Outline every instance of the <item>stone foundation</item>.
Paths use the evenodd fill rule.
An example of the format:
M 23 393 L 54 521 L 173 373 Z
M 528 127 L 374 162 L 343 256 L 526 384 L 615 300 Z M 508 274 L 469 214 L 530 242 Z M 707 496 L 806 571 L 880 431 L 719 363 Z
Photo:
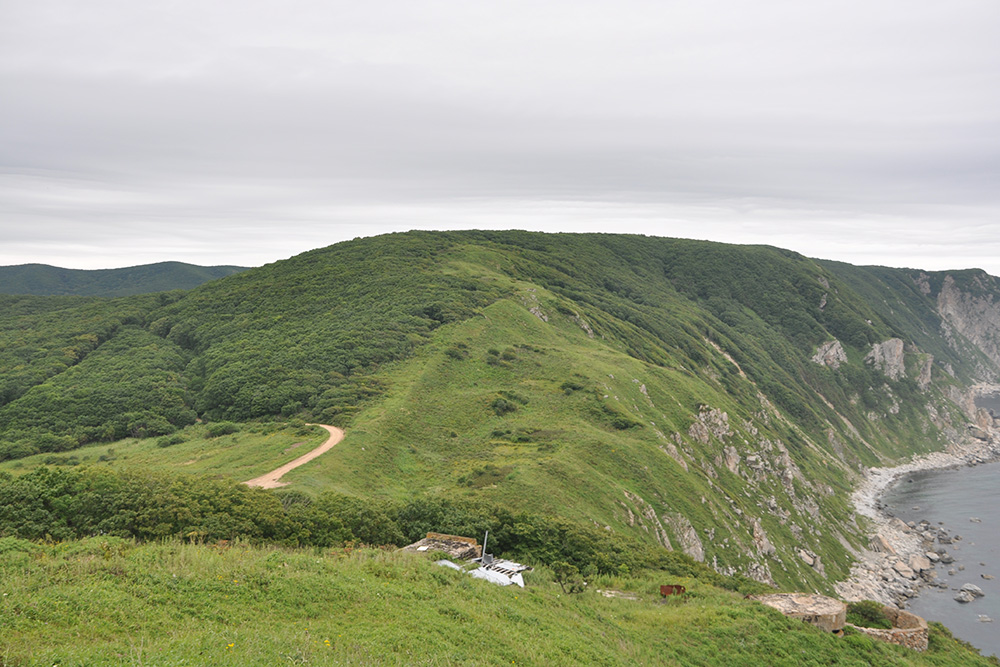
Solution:
M 849 624 L 849 626 L 862 633 L 879 640 L 913 649 L 917 651 L 923 651 L 927 649 L 929 632 L 928 625 L 924 619 L 907 611 L 890 606 L 886 606 L 883 611 L 893 624 L 893 629 L 880 629 L 860 627 Z
M 839 632 L 845 625 L 847 605 L 843 602 L 825 596 L 800 593 L 781 593 L 766 595 L 754 595 L 748 597 L 776 609 L 789 617 L 800 619 L 829 632 Z

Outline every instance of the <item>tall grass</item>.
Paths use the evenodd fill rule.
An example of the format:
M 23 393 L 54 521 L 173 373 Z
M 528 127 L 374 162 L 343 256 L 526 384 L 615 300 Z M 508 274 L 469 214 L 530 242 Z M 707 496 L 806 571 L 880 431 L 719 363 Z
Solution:
M 924 656 L 859 637 L 837 638 L 733 594 L 690 580 L 677 581 L 688 586 L 687 601 L 662 603 L 657 593 L 658 580 L 647 576 L 601 577 L 590 582 L 585 593 L 565 596 L 544 567 L 530 574 L 527 589 L 497 587 L 438 566 L 421 555 L 373 550 L 297 550 L 251 547 L 240 544 L 194 545 L 174 542 L 140 545 L 121 540 L 99 538 L 49 545 L 4 538 L 0 542 L 0 665 L 111 665 L 364 665 L 373 664 L 462 665 L 678 664 L 691 665 L 995 665 L 936 629 L 931 651 Z M 606 598 L 596 591 L 613 588 L 633 592 L 639 600 Z

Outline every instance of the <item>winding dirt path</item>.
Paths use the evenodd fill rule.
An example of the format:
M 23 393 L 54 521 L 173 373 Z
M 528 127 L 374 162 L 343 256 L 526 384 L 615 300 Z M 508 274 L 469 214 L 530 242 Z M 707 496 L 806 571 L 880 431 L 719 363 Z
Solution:
M 318 457 L 331 449 L 342 440 L 345 434 L 343 430 L 334 426 L 319 424 L 306 424 L 312 426 L 319 426 L 327 430 L 331 436 L 324 443 L 309 452 L 270 472 L 245 482 L 249 487 L 259 487 L 267 489 L 285 486 L 290 483 L 279 481 L 282 476 L 294 469 Z

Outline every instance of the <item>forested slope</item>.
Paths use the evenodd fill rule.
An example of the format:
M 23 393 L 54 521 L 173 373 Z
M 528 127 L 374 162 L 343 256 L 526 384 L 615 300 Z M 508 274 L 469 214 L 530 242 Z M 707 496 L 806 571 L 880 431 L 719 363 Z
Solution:
M 864 543 L 863 527 L 855 522 L 846 498 L 859 469 L 967 437 L 967 423 L 990 427 L 971 405 L 970 385 L 998 377 L 997 326 L 969 316 L 1000 298 L 995 279 L 978 271 L 936 274 L 819 262 L 780 249 L 618 235 L 576 235 L 517 232 L 413 232 L 341 243 L 183 291 L 120 299 L 7 297 L 0 301 L 0 458 L 15 458 L 131 436 L 161 436 L 201 420 L 303 419 L 345 426 L 349 435 L 333 452 L 288 476 L 297 489 L 398 502 L 416 495 L 456 502 L 487 502 L 571 520 L 685 552 L 718 568 L 788 585 L 826 586 L 826 577 L 846 575 L 849 550 Z

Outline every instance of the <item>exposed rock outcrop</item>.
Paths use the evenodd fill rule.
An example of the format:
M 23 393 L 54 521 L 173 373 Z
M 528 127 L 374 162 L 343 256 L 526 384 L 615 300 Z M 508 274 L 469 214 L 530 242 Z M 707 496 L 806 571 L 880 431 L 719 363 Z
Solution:
M 871 351 L 865 356 L 865 361 L 881 371 L 891 380 L 896 380 L 905 377 L 904 352 L 904 342 L 897 338 L 891 338 L 880 343 L 873 344 Z
M 811 359 L 812 362 L 822 365 L 825 365 L 835 370 L 839 368 L 842 363 L 846 363 L 848 359 L 847 355 L 842 345 L 839 340 L 834 339 L 819 346 Z
M 688 435 L 702 444 L 708 444 L 713 437 L 719 440 L 724 440 L 733 434 L 729 424 L 729 418 L 727 413 L 718 409 L 703 406 L 696 418 L 695 422 L 689 427 Z
M 705 558 L 704 548 L 696 530 L 688 519 L 679 513 L 669 513 L 662 516 L 668 523 L 674 535 L 680 543 L 681 550 L 688 555 L 700 562 L 704 562 Z
M 638 495 L 626 491 L 622 491 L 627 499 L 634 503 L 639 513 L 638 518 L 633 514 L 626 504 L 622 503 L 628 515 L 628 521 L 631 526 L 637 524 L 647 532 L 651 530 L 660 544 L 667 549 L 673 549 L 667 532 L 656 512 L 655 508 Z
M 918 376 L 917 382 L 920 389 L 924 391 L 928 389 L 931 383 L 932 377 L 931 373 L 934 359 L 932 355 L 927 354 L 923 358 Z
M 995 278 L 984 273 L 974 279 L 985 296 L 980 296 L 968 290 L 962 290 L 951 276 L 946 276 L 937 298 L 937 309 L 946 324 L 945 334 L 952 346 L 958 348 L 958 342 L 951 333 L 958 333 L 976 346 L 995 364 L 1000 365 L 1000 303 L 994 302 L 990 293 L 996 289 Z
M 688 464 L 680 453 L 676 446 L 671 441 L 667 441 L 658 447 L 660 450 L 672 458 L 686 471 L 688 471 Z M 666 440 L 665 435 L 663 440 Z M 658 432 L 659 435 L 662 435 Z
M 726 446 L 723 451 L 724 458 L 723 461 L 726 467 L 735 474 L 738 474 L 740 460 L 740 456 L 734 446 Z
M 772 556 L 777 550 L 770 541 L 758 519 L 754 518 L 751 520 L 753 535 L 753 539 L 759 554 L 763 556 Z

